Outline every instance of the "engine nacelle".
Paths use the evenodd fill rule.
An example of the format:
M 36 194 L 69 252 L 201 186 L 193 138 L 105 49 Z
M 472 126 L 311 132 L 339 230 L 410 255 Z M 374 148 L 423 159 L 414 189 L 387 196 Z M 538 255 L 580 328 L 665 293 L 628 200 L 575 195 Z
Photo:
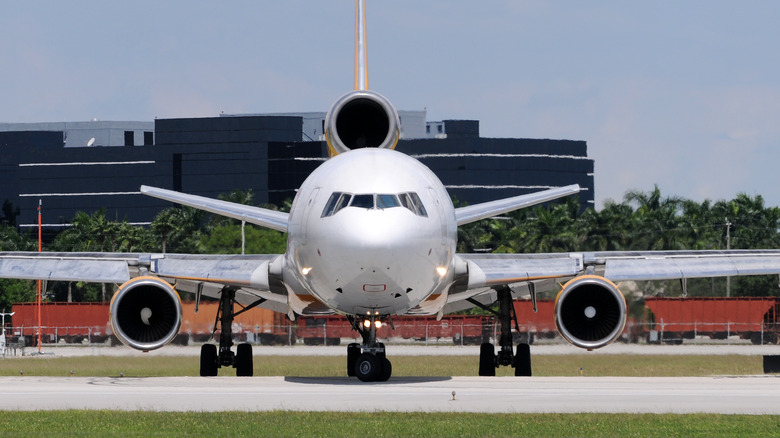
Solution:
M 113 331 L 117 338 L 126 345 L 135 349 L 145 351 L 153 350 L 166 345 L 172 341 L 178 333 L 182 322 L 182 305 L 178 294 L 170 284 L 156 277 L 143 276 L 129 280 L 121 286 L 114 295 L 110 304 L 110 319 Z
M 578 347 L 589 349 L 596 349 L 609 344 L 619 337 L 625 327 L 627 308 L 625 299 L 614 283 L 604 277 L 589 275 L 584 275 L 575 278 L 566 283 L 556 298 L 555 307 L 555 316 L 556 324 L 561 335 L 569 342 Z
M 367 90 L 361 90 L 347 93 L 336 101 L 327 114 L 325 120 L 325 135 L 330 157 L 353 149 L 366 148 L 383 148 L 394 149 L 400 136 L 400 119 L 396 110 L 389 100 L 380 94 Z

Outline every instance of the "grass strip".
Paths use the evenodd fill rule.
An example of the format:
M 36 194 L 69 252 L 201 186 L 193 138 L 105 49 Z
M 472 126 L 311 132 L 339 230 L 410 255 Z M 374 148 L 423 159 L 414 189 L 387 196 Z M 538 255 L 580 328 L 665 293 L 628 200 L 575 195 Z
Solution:
M 693 355 L 689 356 L 665 355 L 600 355 L 579 354 L 558 356 L 538 355 L 533 357 L 533 371 L 535 376 L 589 376 L 664 377 L 730 375 L 754 375 L 763 373 L 762 356 L 724 355 Z M 199 357 L 153 356 L 143 357 L 89 356 L 67 357 L 34 356 L 30 357 L 13 357 L 0 360 L 0 376 L 19 376 L 21 371 L 28 376 L 69 376 L 72 370 L 74 376 L 118 376 L 122 373 L 129 377 L 170 376 L 199 376 Z M 254 356 L 254 376 L 267 376 L 336 377 L 346 375 L 346 357 L 288 356 Z M 391 356 L 394 376 L 476 376 L 478 369 L 478 358 L 467 356 Z M 233 368 L 221 368 L 218 375 L 227 376 L 235 375 Z M 496 375 L 512 375 L 513 369 L 509 367 L 501 367 Z
M 776 436 L 780 426 L 780 416 L 613 414 L 492 414 L 434 413 L 362 413 L 276 411 L 272 412 L 168 413 L 157 412 L 81 411 L 3 412 L 2 436 L 164 436 L 169 437 L 192 436 L 365 437 L 455 437 L 459 436 L 490 437 L 519 436 L 542 437 L 557 436 L 598 437 L 653 437 L 657 436 L 694 437 L 750 437 Z

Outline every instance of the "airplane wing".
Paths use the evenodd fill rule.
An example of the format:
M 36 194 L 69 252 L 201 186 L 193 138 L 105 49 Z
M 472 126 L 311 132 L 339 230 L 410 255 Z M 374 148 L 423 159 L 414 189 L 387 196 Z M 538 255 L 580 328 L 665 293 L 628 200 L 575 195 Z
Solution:
M 551 201 L 563 197 L 578 193 L 580 190 L 580 186 L 575 184 L 567 186 L 555 188 L 533 193 L 473 205 L 464 207 L 460 207 L 455 209 L 457 224 L 459 226 L 487 218 L 499 215 L 515 210 Z
M 485 294 L 483 301 L 489 301 L 489 295 L 494 294 L 493 287 L 510 285 L 517 293 L 527 288 L 529 283 L 534 283 L 536 291 L 553 290 L 558 282 L 587 273 L 596 273 L 613 282 L 633 280 L 664 280 L 713 277 L 780 274 L 780 250 L 731 250 L 727 251 L 668 251 L 596 252 L 545 254 L 458 254 L 462 280 L 454 286 L 448 298 L 448 304 L 445 313 L 464 307 L 464 303 L 454 306 L 459 302 Z
M 287 314 L 287 291 L 281 284 L 277 284 L 269 273 L 272 264 L 283 256 L 277 255 L 199 255 L 177 254 L 100 253 L 0 252 L 0 278 L 37 279 L 52 281 L 78 281 L 122 284 L 135 277 L 154 274 L 175 284 L 175 290 L 200 294 L 217 299 L 224 285 L 237 287 L 236 300 L 242 304 L 250 304 L 260 300 L 265 300 L 261 306 Z
M 287 232 L 289 214 L 287 213 L 263 208 L 245 205 L 194 195 L 158 188 L 146 186 L 141 186 L 139 191 L 143 194 L 168 201 L 192 207 L 235 219 L 242 220 L 251 223 L 283 232 Z
M 9 278 L 35 280 L 66 281 L 79 281 L 105 283 L 122 283 L 131 279 L 131 270 L 138 272 L 141 258 L 141 254 L 95 253 L 60 253 L 38 252 L 0 252 L 0 278 Z

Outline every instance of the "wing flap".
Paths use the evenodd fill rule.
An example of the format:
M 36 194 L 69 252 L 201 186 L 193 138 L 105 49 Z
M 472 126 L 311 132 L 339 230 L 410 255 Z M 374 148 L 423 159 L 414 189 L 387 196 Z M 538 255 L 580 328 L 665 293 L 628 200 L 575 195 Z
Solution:
M 188 280 L 198 282 L 204 282 L 253 288 L 263 290 L 269 290 L 269 270 L 273 262 L 283 256 L 272 255 L 233 256 L 228 255 L 163 255 L 152 260 L 151 271 L 162 277 L 180 280 Z
M 770 255 L 746 255 L 725 253 L 716 255 L 662 256 L 647 255 L 647 257 L 606 259 L 605 264 L 605 276 L 613 281 L 640 280 L 666 280 L 687 278 L 735 276 L 752 275 L 780 274 L 780 254 Z
M 460 258 L 466 261 L 468 268 L 468 282 L 467 289 L 471 289 L 543 279 L 574 276 L 581 272 L 583 268 L 582 256 L 577 254 L 541 254 L 537 255 L 503 254 L 487 254 L 483 255 L 469 254 L 458 254 Z
M 117 260 L 83 257 L 66 257 L 50 256 L 41 253 L 37 256 L 7 255 L 0 256 L 0 278 L 12 278 L 19 279 L 61 281 L 79 281 L 103 283 L 122 283 L 131 279 L 127 260 Z

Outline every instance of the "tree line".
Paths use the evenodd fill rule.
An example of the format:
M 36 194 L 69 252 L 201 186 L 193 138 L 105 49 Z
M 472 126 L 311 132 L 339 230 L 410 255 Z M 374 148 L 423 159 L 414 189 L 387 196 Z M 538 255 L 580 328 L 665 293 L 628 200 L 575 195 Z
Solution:
M 240 253 L 242 248 L 242 225 L 239 221 L 207 213 L 190 207 L 176 206 L 162 210 L 152 221 L 148 227 L 133 225 L 124 220 L 118 221 L 108 219 L 104 209 L 92 213 L 78 212 L 71 222 L 69 227 L 57 234 L 53 241 L 44 244 L 43 251 L 58 252 L 109 252 L 231 254 Z M 47 285 L 45 298 L 54 301 L 108 301 L 113 293 L 114 285 L 79 282 L 51 282 Z M 244 230 L 245 238 L 245 253 L 252 254 L 284 253 L 286 244 L 286 234 L 246 223 Z M 17 279 L 0 279 L 0 309 L 10 310 L 12 303 L 34 301 L 37 294 L 37 282 Z M 0 230 L 0 251 L 37 251 L 37 230 L 27 234 L 10 225 L 1 225 Z M 220 199 L 253 206 L 253 192 L 237 190 L 228 194 L 220 195 Z M 279 209 L 271 205 L 261 205 L 266 208 Z M 289 202 L 280 208 L 289 210 Z
M 780 207 L 765 207 L 762 196 L 741 194 L 731 200 L 698 202 L 676 197 L 665 197 L 657 187 L 648 192 L 629 191 L 621 202 L 607 201 L 600 211 L 593 208 L 582 210 L 575 196 L 555 204 L 516 211 L 502 217 L 475 222 L 459 228 L 459 252 L 529 253 L 585 251 L 764 249 L 780 248 Z M 70 226 L 45 245 L 44 251 L 210 253 L 232 254 L 241 253 L 242 224 L 238 221 L 206 213 L 192 208 L 178 206 L 162 210 L 147 227 L 131 225 L 126 221 L 108 220 L 105 211 L 77 214 Z M 111 294 L 106 285 L 76 282 L 51 282 L 46 289 L 46 298 L 55 301 L 106 301 Z M 282 253 L 285 249 L 286 237 L 284 233 L 246 224 L 245 229 L 246 254 Z M 733 277 L 729 292 L 731 296 L 777 296 L 778 276 Z M 0 278 L 0 309 L 10 309 L 11 303 L 35 300 L 35 282 Z M 0 251 L 37 251 L 37 237 L 19 232 L 12 224 L 0 227 Z M 690 296 L 726 296 L 726 279 L 689 279 L 686 290 Z M 646 294 L 678 295 L 683 291 L 679 282 L 646 282 L 638 287 Z M 253 206 L 253 192 L 236 190 L 219 198 Z M 289 211 L 290 201 L 277 209 Z
M 621 202 L 607 201 L 600 211 L 590 208 L 581 211 L 579 201 L 573 197 L 553 205 L 516 211 L 501 218 L 473 223 L 459 229 L 459 252 L 539 253 L 552 252 L 601 251 L 768 249 L 780 249 L 780 207 L 766 207 L 760 195 L 739 194 L 732 200 L 698 202 L 678 197 L 664 197 L 657 185 L 651 192 L 629 191 Z M 726 296 L 728 291 L 729 296 L 778 296 L 780 278 L 773 276 L 733 277 L 728 288 L 726 278 L 687 279 L 687 292 L 689 296 Z M 680 281 L 642 282 L 638 287 L 646 295 L 678 296 L 683 292 Z

